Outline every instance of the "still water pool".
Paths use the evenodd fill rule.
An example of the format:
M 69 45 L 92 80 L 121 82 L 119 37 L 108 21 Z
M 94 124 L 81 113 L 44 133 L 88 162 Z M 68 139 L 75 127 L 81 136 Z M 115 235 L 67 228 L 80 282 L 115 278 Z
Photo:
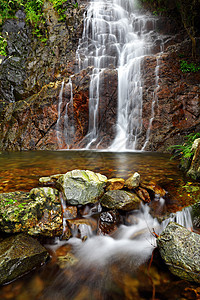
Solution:
M 199 299 L 200 292 L 197 286 L 177 278 L 170 274 L 160 258 L 156 248 L 155 238 L 152 233 L 154 227 L 159 226 L 156 217 L 161 217 L 180 210 L 184 207 L 195 202 L 196 196 L 199 192 L 199 183 L 193 183 L 180 172 L 176 161 L 170 160 L 168 155 L 164 154 L 128 152 L 124 153 L 85 151 L 58 151 L 50 152 L 36 152 L 0 153 L 0 193 L 18 190 L 27 191 L 38 186 L 38 178 L 65 172 L 75 169 L 87 169 L 104 174 L 109 178 L 116 177 L 128 178 L 131 174 L 137 171 L 143 180 L 154 180 L 166 190 L 167 194 L 162 205 L 155 199 L 150 205 L 146 205 L 139 211 L 129 214 L 129 219 L 133 222 L 127 226 L 121 226 L 113 236 L 93 236 L 85 242 L 73 237 L 69 242 L 49 241 L 43 241 L 51 254 L 51 260 L 39 270 L 36 270 L 16 281 L 0 288 L 0 299 L 32 300 L 37 299 L 46 300 L 61 299 L 74 300 L 141 299 Z M 150 267 L 150 257 L 154 260 Z

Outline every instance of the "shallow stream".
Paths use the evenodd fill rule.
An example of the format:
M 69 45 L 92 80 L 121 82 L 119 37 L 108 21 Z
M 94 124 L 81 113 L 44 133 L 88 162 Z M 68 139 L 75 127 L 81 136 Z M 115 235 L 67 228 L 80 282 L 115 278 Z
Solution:
M 4 153 L 0 155 L 0 192 L 8 192 L 17 190 L 26 191 L 38 186 L 38 179 L 43 176 L 47 176 L 60 173 L 64 173 L 73 169 L 87 169 L 104 174 L 109 178 L 116 177 L 128 178 L 134 172 L 139 172 L 142 179 L 155 181 L 168 192 L 164 199 L 156 198 L 149 205 L 145 205 L 139 210 L 128 213 L 126 217 L 129 224 L 123 225 L 111 236 L 91 234 L 85 242 L 77 238 L 71 238 L 69 242 L 56 240 L 47 240 L 43 241 L 50 252 L 52 256 L 51 260 L 39 270 L 33 272 L 14 282 L 0 288 L 0 299 L 33 300 L 33 299 L 50 300 L 54 299 L 59 300 L 65 299 L 69 300 L 80 299 L 88 300 L 127 299 L 199 299 L 200 292 L 198 286 L 179 279 L 171 275 L 161 260 L 156 249 L 156 240 L 154 230 L 158 235 L 162 227 L 157 219 L 166 218 L 169 214 L 179 211 L 184 207 L 194 203 L 199 194 L 199 183 L 193 183 L 180 172 L 176 161 L 170 160 L 168 155 L 142 152 L 121 152 L 71 151 L 61 151 L 49 152 L 42 152 Z M 183 211 L 176 220 L 184 217 L 189 219 Z M 151 256 L 154 260 L 150 266 Z

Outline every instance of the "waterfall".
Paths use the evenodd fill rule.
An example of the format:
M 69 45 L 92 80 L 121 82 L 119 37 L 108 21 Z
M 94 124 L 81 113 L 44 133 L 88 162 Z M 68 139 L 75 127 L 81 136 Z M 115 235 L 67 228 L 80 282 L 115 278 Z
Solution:
M 156 93 L 159 87 L 158 77 L 159 65 L 159 59 L 157 59 L 157 64 L 155 72 L 155 83 L 156 87 L 152 102 L 152 114 L 146 134 L 146 139 L 142 146 L 140 140 L 144 132 L 142 116 L 143 112 L 143 86 L 141 72 L 141 67 L 144 57 L 149 55 L 153 55 L 155 41 L 162 43 L 162 40 L 156 30 L 156 26 L 157 18 L 147 13 L 141 12 L 138 8 L 136 0 L 91 0 L 84 15 L 84 21 L 83 32 L 76 54 L 78 64 L 78 68 L 77 72 L 88 68 L 90 73 L 89 94 L 89 111 L 88 130 L 83 139 L 84 142 L 79 141 L 82 148 L 89 149 L 93 149 L 102 148 L 101 143 L 103 139 L 106 140 L 106 148 L 111 151 L 138 150 L 144 150 L 149 140 L 152 123 L 154 116 L 154 107 L 156 103 Z M 108 124 L 114 131 L 112 138 L 104 124 L 104 120 L 100 114 L 101 101 L 105 92 L 102 86 L 106 74 L 114 70 L 118 73 L 118 98 L 116 122 L 112 120 L 112 124 Z M 68 132 L 72 132 L 67 121 L 65 123 L 65 136 L 68 136 Z M 71 138 L 66 140 L 67 145 L 73 144 L 73 137 L 71 133 Z M 107 82 L 111 91 L 113 82 Z

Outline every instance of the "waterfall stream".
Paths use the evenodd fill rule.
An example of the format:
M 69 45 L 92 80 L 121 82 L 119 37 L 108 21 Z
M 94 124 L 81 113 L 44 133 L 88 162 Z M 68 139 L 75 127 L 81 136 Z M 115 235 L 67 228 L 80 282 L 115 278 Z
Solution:
M 154 108 L 156 100 L 156 92 L 159 86 L 158 80 L 159 60 L 158 58 L 155 73 L 155 88 L 154 99 L 152 99 L 152 114 L 146 134 L 146 140 L 140 146 L 138 142 L 144 132 L 142 116 L 143 112 L 143 86 L 141 74 L 141 65 L 145 56 L 153 54 L 155 46 L 163 46 L 162 37 L 157 33 L 156 26 L 157 18 L 147 13 L 141 12 L 138 8 L 137 2 L 132 0 L 94 0 L 89 3 L 84 19 L 84 26 L 82 38 L 80 39 L 77 51 L 77 59 L 80 71 L 90 66 L 89 101 L 89 110 L 88 131 L 84 139 L 83 148 L 88 149 L 96 149 L 101 145 L 102 137 L 101 132 L 104 125 L 104 120 L 100 120 L 99 114 L 101 98 L 105 92 L 101 86 L 106 71 L 116 70 L 118 74 L 118 100 L 116 120 L 116 124 L 112 125 L 115 132 L 114 138 L 110 136 L 105 127 L 104 130 L 104 138 L 107 142 L 107 149 L 113 151 L 136 150 L 144 150 L 149 140 L 151 127 L 154 116 Z M 65 122 L 65 132 L 70 130 L 69 122 Z M 110 91 L 112 88 L 113 82 L 110 83 Z M 105 138 L 105 131 L 107 134 Z

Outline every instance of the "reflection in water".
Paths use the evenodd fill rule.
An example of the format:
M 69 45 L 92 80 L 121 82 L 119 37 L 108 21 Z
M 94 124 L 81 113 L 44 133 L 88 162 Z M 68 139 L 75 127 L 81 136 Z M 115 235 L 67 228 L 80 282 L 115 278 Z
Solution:
M 5 153 L 0 155 L 0 192 L 6 192 L 18 190 L 24 191 L 28 191 L 32 188 L 38 186 L 38 180 L 40 177 L 63 173 L 75 169 L 87 169 L 104 174 L 109 178 L 116 177 L 121 177 L 125 179 L 136 171 L 140 173 L 142 180 L 156 180 L 168 193 L 168 198 L 166 202 L 167 209 L 175 212 L 185 206 L 190 204 L 192 197 L 182 187 L 185 182 L 183 175 L 177 168 L 177 162 L 169 160 L 169 156 L 165 154 L 159 154 L 146 152 L 114 152 L 80 151 L 35 151 L 31 152 Z M 154 202 L 152 206 L 158 206 Z M 165 211 L 165 204 L 162 210 Z M 181 206 L 178 210 L 176 206 Z M 160 209 L 160 204 L 158 208 Z

